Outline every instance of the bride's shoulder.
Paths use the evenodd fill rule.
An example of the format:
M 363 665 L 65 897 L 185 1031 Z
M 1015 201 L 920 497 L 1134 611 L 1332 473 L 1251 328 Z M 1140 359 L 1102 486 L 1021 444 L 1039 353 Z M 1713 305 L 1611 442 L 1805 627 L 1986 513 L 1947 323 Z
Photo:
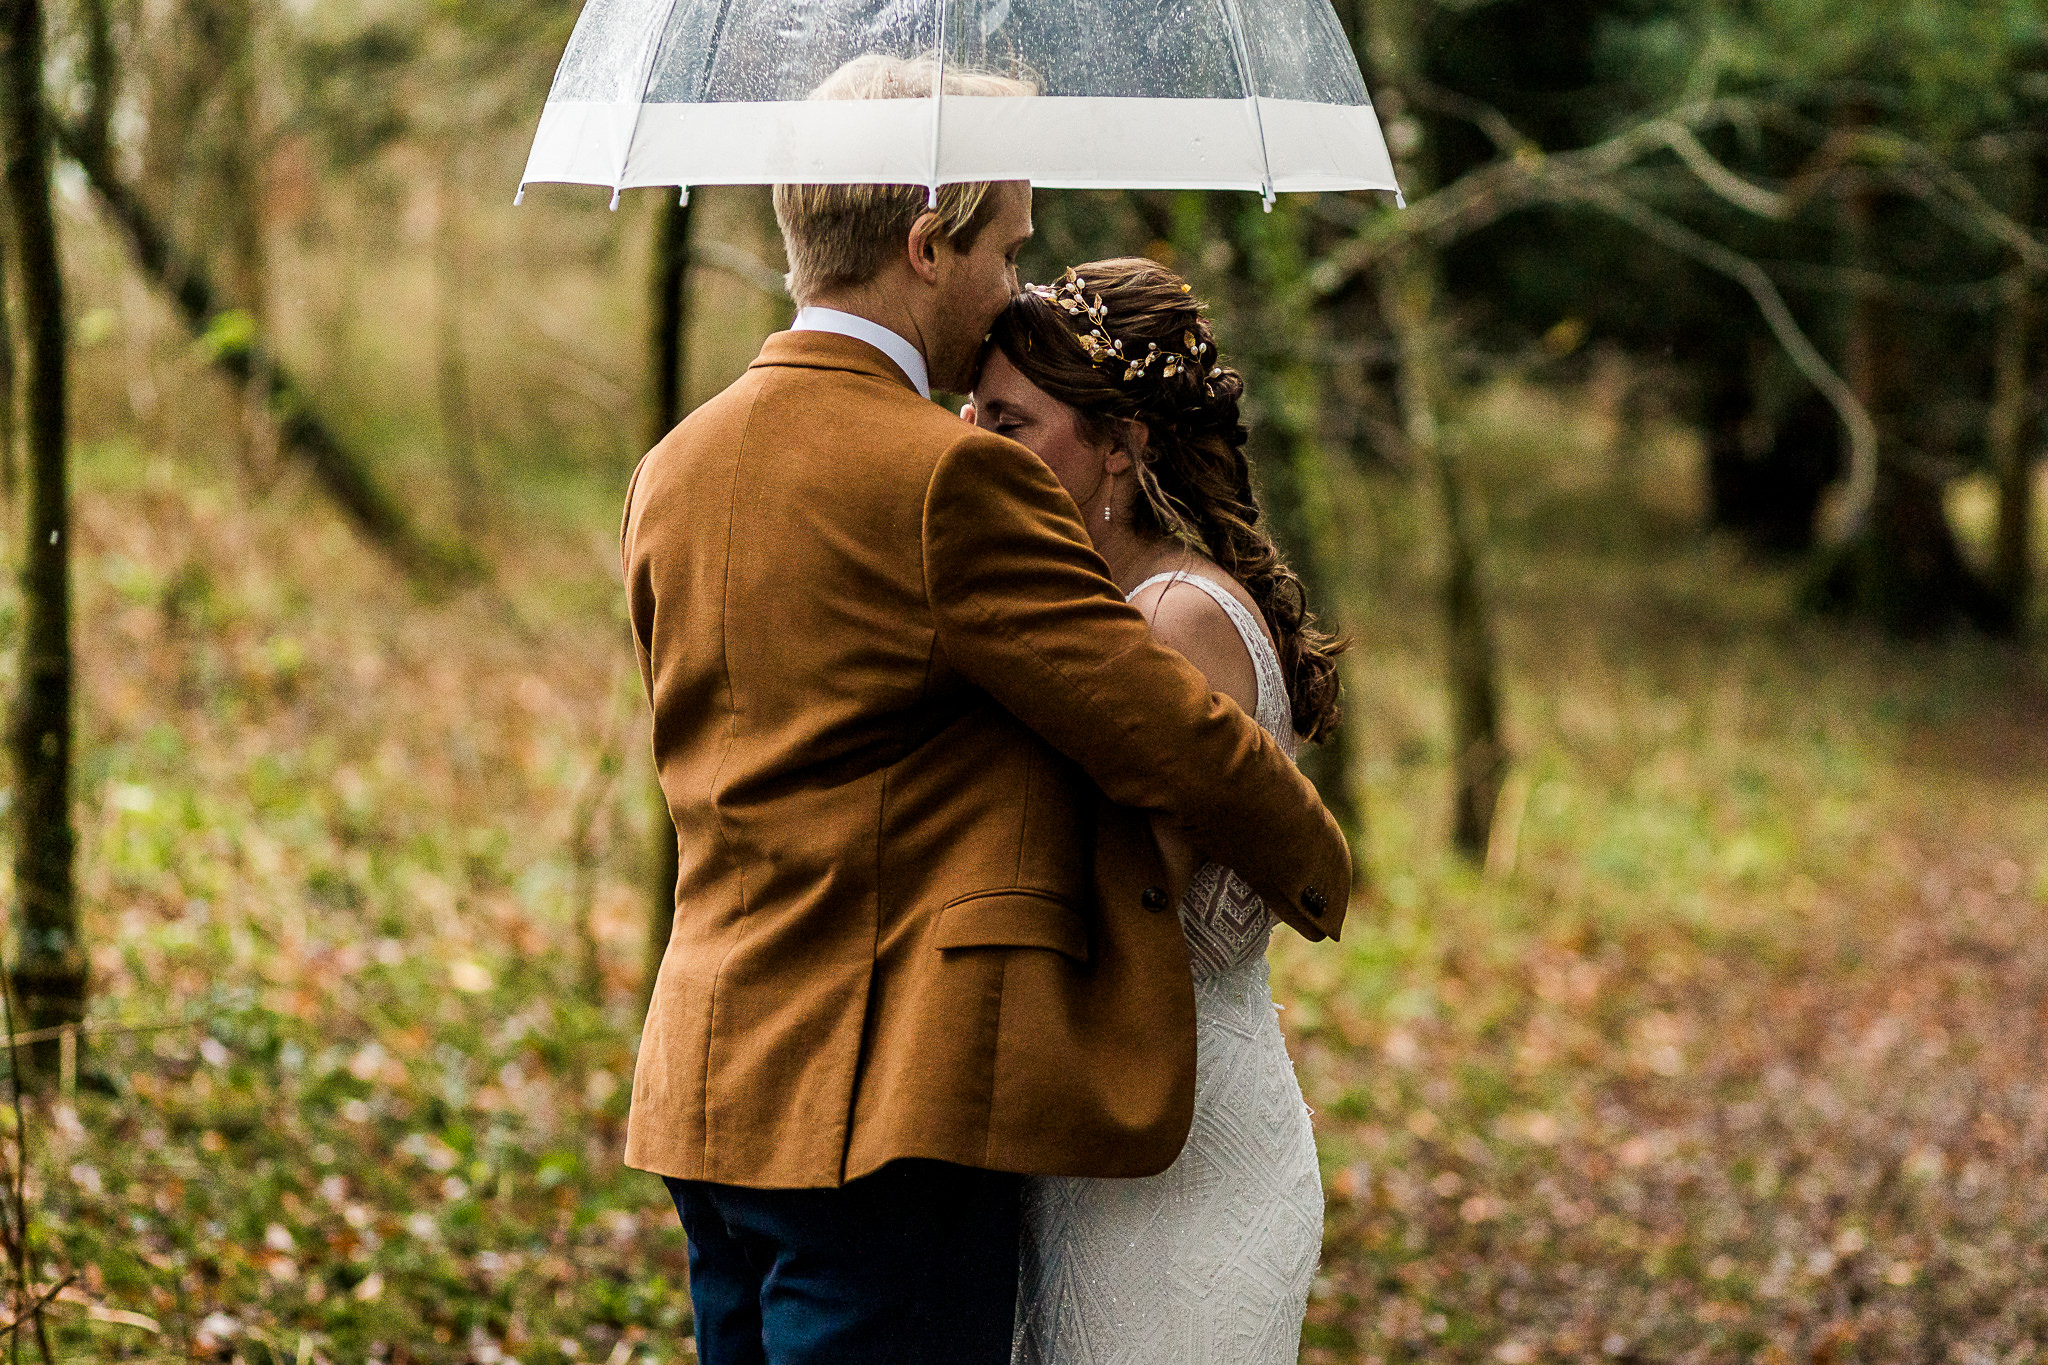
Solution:
M 1227 592 L 1231 589 L 1220 569 L 1204 562 L 1143 586 L 1129 599 L 1146 617 L 1157 640 L 1183 655 L 1206 676 L 1212 688 L 1231 697 L 1249 712 L 1257 702 L 1257 672 L 1232 616 L 1210 593 L 1188 579 L 1201 577 Z
M 1128 599 L 1151 619 L 1163 615 L 1194 622 L 1213 621 L 1230 622 L 1231 618 L 1212 590 L 1221 590 L 1247 612 L 1262 634 L 1270 637 L 1259 606 L 1245 587 L 1207 556 L 1192 552 L 1171 571 L 1150 576 Z

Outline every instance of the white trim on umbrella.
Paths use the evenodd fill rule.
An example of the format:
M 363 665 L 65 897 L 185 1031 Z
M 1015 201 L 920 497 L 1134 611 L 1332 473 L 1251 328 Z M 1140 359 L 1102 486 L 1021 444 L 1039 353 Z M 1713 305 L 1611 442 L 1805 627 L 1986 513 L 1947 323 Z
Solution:
M 1000 97 L 960 96 L 949 100 L 937 174 L 930 163 L 930 112 L 924 99 L 648 104 L 557 100 L 544 108 L 523 180 L 633 187 L 765 183 L 941 183 L 1022 178 L 1044 188 L 1220 189 L 1285 192 L 1398 189 L 1388 152 L 1371 105 L 1348 106 L 1279 99 L 1261 99 L 1257 122 L 1246 100 L 1065 96 Z M 617 168 L 617 148 L 630 148 L 623 176 Z

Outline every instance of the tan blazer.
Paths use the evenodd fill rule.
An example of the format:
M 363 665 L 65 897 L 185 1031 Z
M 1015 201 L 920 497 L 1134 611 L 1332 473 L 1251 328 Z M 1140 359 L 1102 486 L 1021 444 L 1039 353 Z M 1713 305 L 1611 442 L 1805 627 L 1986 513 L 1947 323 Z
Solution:
M 1036 456 L 923 400 L 879 350 L 838 334 L 773 335 L 745 376 L 693 414 L 642 460 L 628 495 L 622 549 L 632 624 L 654 715 L 654 753 L 681 847 L 676 917 L 638 1053 L 626 1156 L 629 1165 L 667 1175 L 761 1188 L 834 1186 L 907 1156 L 1024 1173 L 1139 1175 L 1163 1170 L 1185 1141 L 1193 1100 L 1193 1001 L 1186 951 L 1143 811 L 1166 812 L 1312 939 L 1338 933 L 1352 880 L 1344 839 L 1308 784 L 1265 733 L 1152 634 L 1107 577 L 1070 499 Z

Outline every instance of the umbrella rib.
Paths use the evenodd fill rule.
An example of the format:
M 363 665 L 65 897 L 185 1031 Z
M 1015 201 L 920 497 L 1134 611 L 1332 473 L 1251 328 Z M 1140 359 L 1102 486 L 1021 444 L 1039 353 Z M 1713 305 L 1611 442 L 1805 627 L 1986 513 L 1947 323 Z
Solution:
M 1252 71 L 1247 35 L 1235 0 L 1219 0 L 1231 36 L 1233 58 L 1238 67 L 1245 98 L 1251 107 L 1259 146 L 1263 176 L 1262 196 L 1265 210 L 1271 212 L 1275 199 L 1275 190 L 1263 122 L 1263 114 Z
M 946 27 L 948 16 L 947 0 L 935 0 L 936 31 L 935 35 L 932 143 L 931 149 L 928 209 L 936 209 L 938 202 L 941 143 L 941 125 L 944 97 Z
M 669 0 L 657 10 L 660 16 L 658 23 L 650 23 L 651 34 L 643 54 L 638 97 L 635 103 L 632 126 L 623 148 L 614 180 L 610 209 L 617 210 L 625 176 L 653 80 L 662 36 L 667 30 L 679 0 Z

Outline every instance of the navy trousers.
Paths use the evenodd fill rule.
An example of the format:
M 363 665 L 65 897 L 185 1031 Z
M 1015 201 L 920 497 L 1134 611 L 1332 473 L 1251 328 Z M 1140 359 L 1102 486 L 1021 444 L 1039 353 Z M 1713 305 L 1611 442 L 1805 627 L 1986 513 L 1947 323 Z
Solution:
M 763 1190 L 672 1179 L 666 1181 L 686 1231 L 699 1358 L 703 1365 L 1008 1365 L 1018 1280 L 1021 1177 L 930 1161 L 905 1159 L 837 1189 Z

